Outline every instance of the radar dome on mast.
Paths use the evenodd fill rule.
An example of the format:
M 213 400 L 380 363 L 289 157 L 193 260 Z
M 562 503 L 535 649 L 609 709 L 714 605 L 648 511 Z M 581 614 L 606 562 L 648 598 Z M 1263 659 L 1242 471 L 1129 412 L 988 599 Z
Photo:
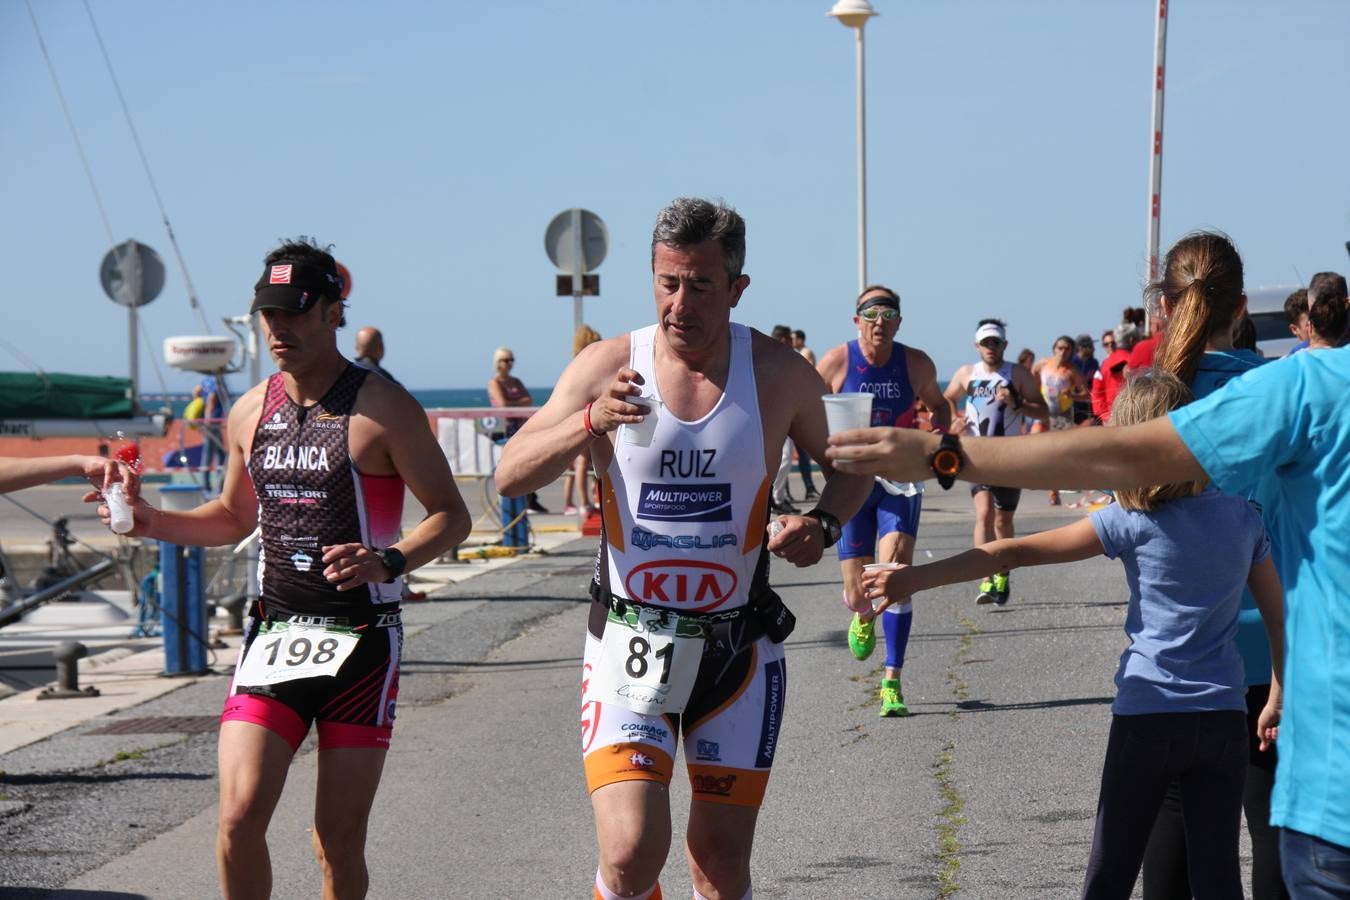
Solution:
M 164 339 L 164 357 L 167 364 L 178 369 L 203 373 L 214 373 L 231 368 L 231 363 L 235 355 L 237 344 L 233 338 L 216 336 L 181 336 Z

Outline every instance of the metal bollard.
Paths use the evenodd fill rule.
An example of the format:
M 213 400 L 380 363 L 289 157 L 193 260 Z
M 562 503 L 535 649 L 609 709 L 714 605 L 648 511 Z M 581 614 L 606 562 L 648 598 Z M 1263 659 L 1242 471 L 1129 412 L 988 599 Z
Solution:
M 508 498 L 503 496 L 500 502 L 500 512 L 504 531 L 501 538 L 502 545 L 508 547 L 528 548 L 529 544 L 528 525 L 525 516 L 527 501 L 525 497 Z
M 165 660 L 165 675 L 174 676 L 204 674 L 207 670 L 208 627 L 209 621 L 205 599 L 204 552 L 201 547 L 183 547 L 167 541 L 160 541 L 160 604 L 162 612 Z M 170 484 L 160 488 L 161 504 L 165 510 L 181 511 L 195 509 L 203 500 L 201 489 L 197 484 Z
M 207 617 L 202 573 L 204 553 L 202 547 L 184 547 L 161 540 L 159 569 L 161 574 L 160 604 L 162 611 L 165 660 L 165 676 L 197 675 L 207 673 Z
M 53 651 L 57 666 L 57 685 L 43 689 L 37 696 L 38 700 L 99 696 L 100 692 L 97 688 L 90 686 L 83 689 L 78 688 L 78 660 L 88 656 L 88 650 L 82 643 L 74 641 L 62 641 Z

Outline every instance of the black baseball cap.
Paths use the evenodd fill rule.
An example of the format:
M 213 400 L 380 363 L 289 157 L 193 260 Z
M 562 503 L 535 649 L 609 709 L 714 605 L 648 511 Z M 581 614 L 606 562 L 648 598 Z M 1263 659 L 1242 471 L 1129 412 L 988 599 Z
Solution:
M 306 312 L 323 296 L 336 301 L 341 299 L 341 281 L 335 267 L 282 259 L 268 265 L 255 286 L 255 296 L 250 309 L 250 313 L 269 308 L 295 312 Z

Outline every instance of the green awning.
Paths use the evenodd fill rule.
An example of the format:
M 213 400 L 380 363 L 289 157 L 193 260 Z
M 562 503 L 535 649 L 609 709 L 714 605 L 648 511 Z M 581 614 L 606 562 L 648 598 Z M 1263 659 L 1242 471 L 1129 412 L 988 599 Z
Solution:
M 115 419 L 132 417 L 136 412 L 132 396 L 130 379 L 124 378 L 53 373 L 0 372 L 0 419 L 48 419 L 52 418 Z

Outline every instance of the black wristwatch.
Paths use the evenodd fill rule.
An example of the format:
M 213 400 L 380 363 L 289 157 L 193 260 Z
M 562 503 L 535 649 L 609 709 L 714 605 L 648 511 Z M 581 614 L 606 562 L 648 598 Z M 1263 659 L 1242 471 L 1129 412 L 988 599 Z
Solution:
M 371 551 L 391 573 L 390 577 L 385 579 L 384 583 L 392 583 L 403 573 L 406 567 L 406 558 L 402 552 L 393 547 L 381 549 L 371 547 Z
M 964 466 L 964 459 L 961 453 L 959 437 L 953 433 L 947 433 L 942 436 L 938 447 L 929 458 L 929 464 L 936 477 L 938 482 L 943 489 L 950 489 Z
M 803 513 L 804 516 L 816 519 L 822 527 L 825 538 L 824 546 L 828 548 L 837 543 L 841 536 L 841 527 L 839 521 L 834 515 L 818 508 Z

